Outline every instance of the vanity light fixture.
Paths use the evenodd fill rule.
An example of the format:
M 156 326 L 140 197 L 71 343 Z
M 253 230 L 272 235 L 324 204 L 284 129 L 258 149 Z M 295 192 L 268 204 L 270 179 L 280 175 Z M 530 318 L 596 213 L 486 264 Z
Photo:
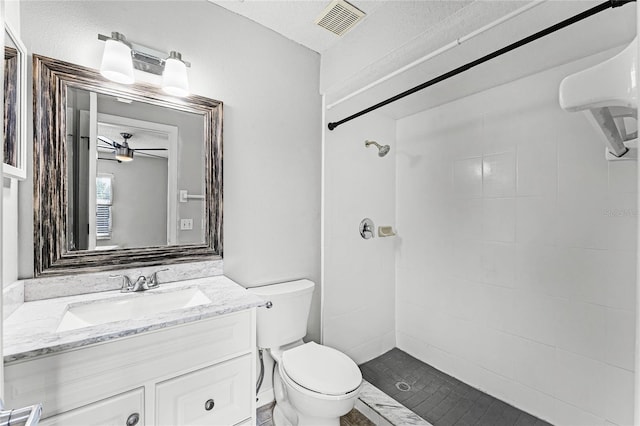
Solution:
M 112 32 L 110 37 L 98 33 L 98 39 L 106 42 L 100 72 L 106 78 L 119 83 L 130 84 L 134 82 L 133 68 L 146 72 L 162 76 L 162 87 L 164 91 L 174 96 L 185 96 L 189 94 L 189 86 L 186 68 L 191 66 L 189 62 L 183 60 L 180 52 L 172 51 L 168 54 L 128 41 L 122 33 Z
M 186 65 L 182 60 L 181 54 L 175 51 L 171 51 L 169 57 L 166 59 L 164 69 L 162 86 L 164 91 L 175 96 L 186 96 L 189 92 L 189 88 L 187 74 Z
M 112 32 L 111 37 L 105 40 L 105 46 L 100 69 L 100 73 L 106 78 L 113 81 L 124 84 L 131 84 L 134 82 L 133 65 L 131 50 L 131 46 L 126 40 L 125 36 L 117 32 Z

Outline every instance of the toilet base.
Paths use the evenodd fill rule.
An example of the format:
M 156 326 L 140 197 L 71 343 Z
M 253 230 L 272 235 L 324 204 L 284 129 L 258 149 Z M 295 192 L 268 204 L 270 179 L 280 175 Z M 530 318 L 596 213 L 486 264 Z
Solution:
M 297 413 L 298 420 L 297 424 L 293 424 L 283 413 L 280 407 L 276 404 L 273 411 L 273 415 L 272 420 L 274 426 L 340 426 L 340 419 L 338 418 L 331 419 L 325 418 L 307 417 L 299 413 Z
M 294 426 L 286 417 L 283 413 L 280 406 L 276 404 L 273 410 L 272 418 L 273 424 L 275 426 Z
M 340 426 L 340 418 L 326 418 L 306 417 L 302 415 L 298 414 L 299 418 L 298 426 Z

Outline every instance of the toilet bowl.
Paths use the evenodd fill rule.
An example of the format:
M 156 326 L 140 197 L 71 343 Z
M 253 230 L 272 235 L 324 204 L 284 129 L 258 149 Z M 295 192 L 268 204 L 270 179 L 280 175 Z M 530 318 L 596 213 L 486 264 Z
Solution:
M 362 376 L 357 364 L 346 355 L 335 349 L 312 342 L 305 343 L 301 340 L 305 336 L 314 283 L 306 279 L 248 289 L 271 303 L 259 308 L 257 314 L 257 335 L 259 348 L 266 349 L 276 363 L 273 386 L 276 401 L 273 418 L 274 426 L 338 426 L 340 417 L 353 409 L 362 385 Z
M 348 357 L 335 349 L 309 342 L 286 350 L 282 352 L 270 351 L 277 364 L 277 370 L 274 380 L 274 389 L 276 397 L 276 412 L 274 416 L 274 422 L 277 426 L 292 425 L 304 426 L 309 425 L 328 426 L 339 425 L 340 416 L 347 414 L 354 406 L 362 385 L 362 375 L 356 364 Z

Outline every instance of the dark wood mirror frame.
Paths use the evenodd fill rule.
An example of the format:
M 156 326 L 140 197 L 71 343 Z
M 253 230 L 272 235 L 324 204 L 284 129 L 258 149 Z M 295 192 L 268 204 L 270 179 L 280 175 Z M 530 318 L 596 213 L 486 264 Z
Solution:
M 18 50 L 8 46 L 4 46 L 4 105 L 4 163 L 16 167 L 18 163 L 18 149 L 17 151 L 18 139 L 17 130 L 19 116 L 17 100 L 18 94 L 17 86 L 20 84 L 18 80 Z
M 4 154 L 2 168 L 3 176 L 25 181 L 27 175 L 26 152 L 27 142 L 26 127 L 26 119 L 27 53 L 26 48 L 9 23 L 5 23 L 5 31 L 4 36 L 5 44 L 4 48 L 5 52 L 4 59 L 5 68 L 4 73 Z
M 34 271 L 35 277 L 91 272 L 192 261 L 222 259 L 222 102 L 196 95 L 180 98 L 169 96 L 155 86 L 138 83 L 126 86 L 109 81 L 96 70 L 33 54 L 34 110 Z M 206 227 L 204 244 L 162 246 L 95 251 L 70 252 L 66 249 L 67 201 L 66 126 L 66 93 L 69 86 L 110 95 L 122 97 L 188 112 L 202 114 L 204 118 L 205 152 L 205 207 Z

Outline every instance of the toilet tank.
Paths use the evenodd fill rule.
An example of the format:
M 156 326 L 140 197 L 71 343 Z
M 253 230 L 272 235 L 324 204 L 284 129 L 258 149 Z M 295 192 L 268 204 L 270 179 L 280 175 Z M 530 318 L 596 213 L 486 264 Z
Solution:
M 257 332 L 258 348 L 276 348 L 301 339 L 306 335 L 308 319 L 314 286 L 312 281 L 305 279 L 251 288 L 247 290 L 272 303 L 271 308 L 261 307 L 257 309 Z

